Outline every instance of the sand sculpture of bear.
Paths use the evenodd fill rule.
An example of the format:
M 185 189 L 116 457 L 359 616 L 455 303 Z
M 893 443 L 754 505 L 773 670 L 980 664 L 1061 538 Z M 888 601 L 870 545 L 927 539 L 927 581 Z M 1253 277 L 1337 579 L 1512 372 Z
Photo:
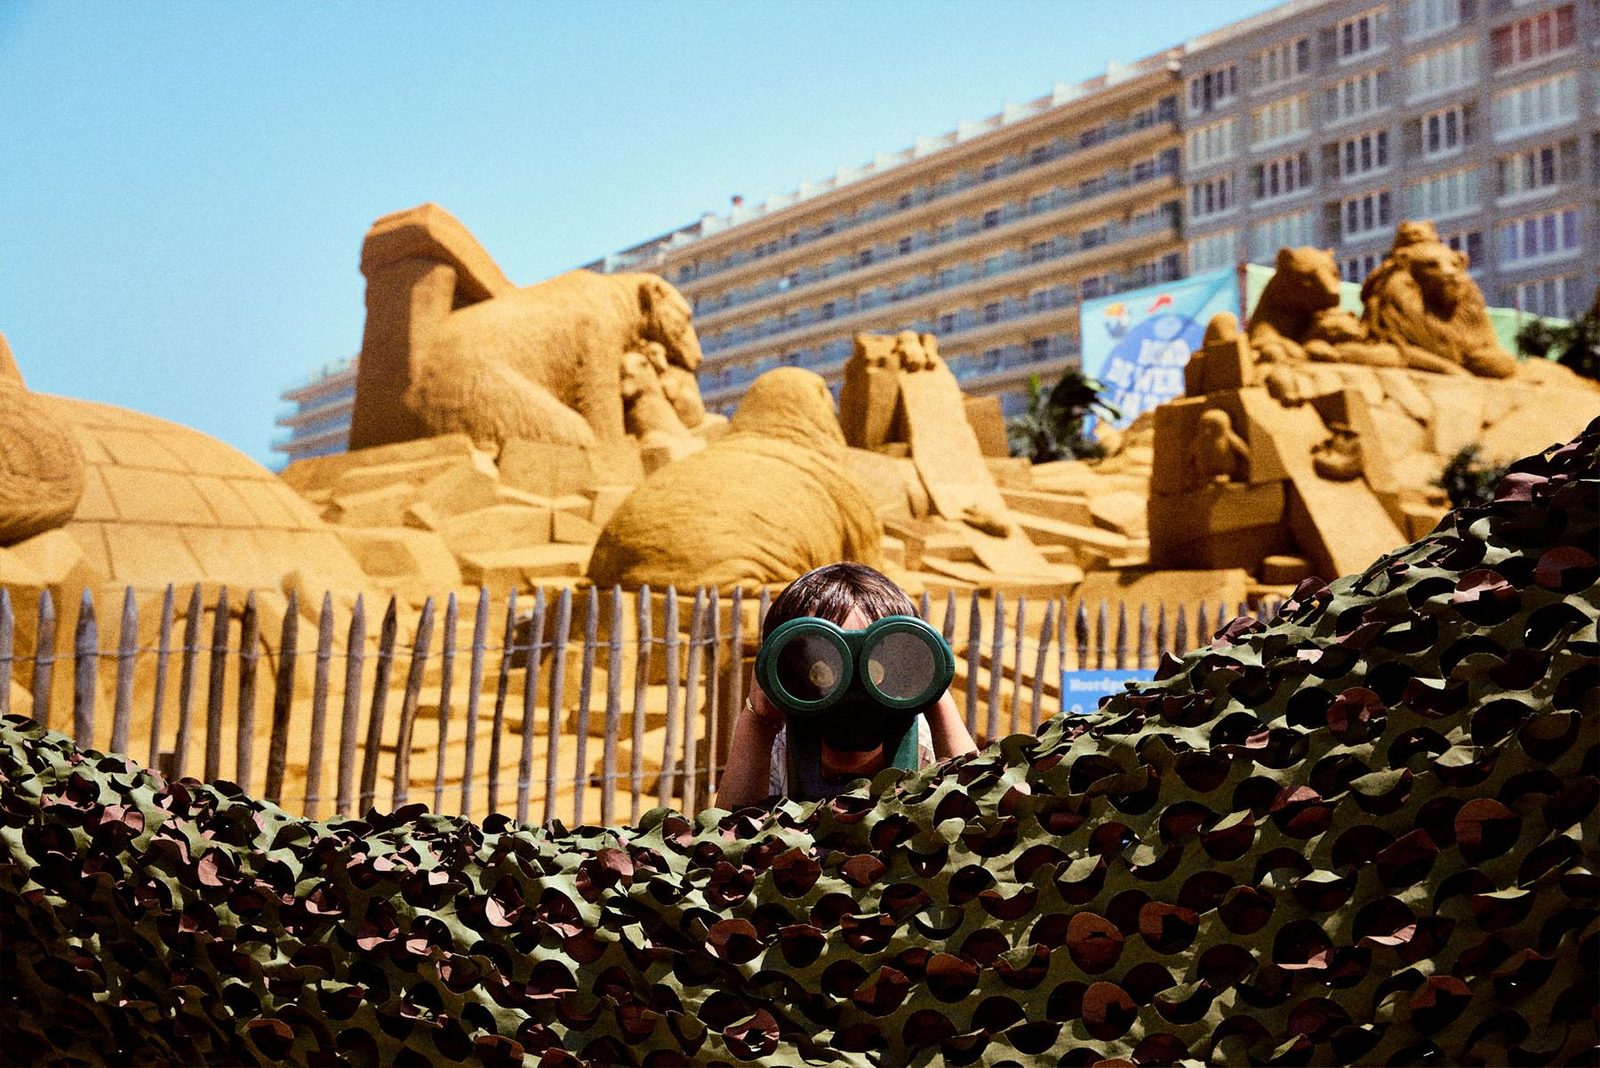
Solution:
M 1363 323 L 1372 340 L 1395 345 L 1409 367 L 1448 373 L 1466 372 L 1484 377 L 1505 378 L 1517 373 L 1518 361 L 1503 349 L 1490 323 L 1482 294 L 1468 273 L 1469 260 L 1465 252 L 1452 249 L 1440 239 L 1433 222 L 1401 222 L 1391 251 L 1362 284 Z
M 845 559 L 882 566 L 882 527 L 869 497 L 848 468 L 845 444 L 824 379 L 800 368 L 778 368 L 759 377 L 746 393 L 726 433 L 698 452 L 653 472 L 622 504 L 602 530 L 588 565 L 588 577 L 599 586 L 749 586 L 784 581 L 821 564 Z
M 623 379 L 624 356 L 647 353 L 667 369 L 680 412 L 695 412 L 699 401 L 692 377 L 702 359 L 687 300 L 663 278 L 643 273 L 600 274 L 580 269 L 525 288 L 514 288 L 462 224 L 433 204 L 378 219 L 363 244 L 362 271 L 368 277 L 367 320 L 359 366 L 350 440 L 353 449 L 460 431 L 492 449 L 513 438 L 578 445 L 622 439 L 627 433 Z
M 73 516 L 85 487 L 85 466 L 80 450 L 70 430 L 28 390 L 4 337 L 0 334 L 0 545 L 10 545 L 63 524 Z
M 1312 360 L 1401 367 L 1405 361 L 1395 346 L 1373 342 L 1362 322 L 1354 314 L 1339 307 L 1340 276 L 1332 251 L 1306 247 L 1280 249 L 1276 261 L 1276 270 L 1262 292 L 1248 326 L 1247 338 L 1261 360 L 1271 363 L 1291 363 Z

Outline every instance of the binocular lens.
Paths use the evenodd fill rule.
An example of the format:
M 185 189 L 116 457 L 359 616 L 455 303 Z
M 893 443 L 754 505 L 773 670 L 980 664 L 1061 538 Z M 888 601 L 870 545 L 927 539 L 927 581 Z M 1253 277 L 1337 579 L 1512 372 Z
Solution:
M 809 635 L 797 635 L 783 646 L 778 659 L 778 672 L 783 688 L 795 698 L 805 701 L 818 701 L 832 694 L 844 681 L 844 663 L 839 650 L 834 644 L 822 638 Z
M 866 658 L 867 676 L 873 687 L 887 699 L 905 701 L 923 696 L 932 688 L 937 669 L 933 650 L 925 639 L 916 633 L 895 630 L 885 635 L 873 645 Z

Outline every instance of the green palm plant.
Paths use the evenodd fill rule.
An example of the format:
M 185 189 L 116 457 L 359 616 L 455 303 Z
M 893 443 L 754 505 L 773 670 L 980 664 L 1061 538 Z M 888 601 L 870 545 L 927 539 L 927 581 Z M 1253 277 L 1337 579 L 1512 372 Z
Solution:
M 1008 441 L 1013 455 L 1026 457 L 1035 463 L 1072 458 L 1096 458 L 1104 453 L 1100 444 L 1088 436 L 1086 423 L 1091 415 L 1114 421 L 1121 417 L 1120 409 L 1100 397 L 1103 386 L 1076 368 L 1068 370 L 1052 388 L 1046 392 L 1037 374 L 1029 378 L 1026 410 L 1007 420 Z

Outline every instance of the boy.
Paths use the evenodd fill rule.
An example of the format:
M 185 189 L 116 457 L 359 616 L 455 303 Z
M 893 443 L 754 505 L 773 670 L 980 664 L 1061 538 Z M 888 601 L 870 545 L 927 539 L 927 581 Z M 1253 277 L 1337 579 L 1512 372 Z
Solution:
M 783 623 L 806 616 L 823 618 L 847 630 L 858 630 L 888 615 L 917 616 L 915 606 L 896 584 L 878 571 L 857 563 L 837 563 L 813 570 L 791 582 L 772 603 L 761 628 L 764 641 Z M 761 801 L 770 796 L 788 793 L 784 713 L 772 705 L 759 687 L 754 687 L 735 723 L 728 760 L 716 797 L 719 808 L 734 809 Z M 918 718 L 920 764 L 973 752 L 977 749 L 948 691 Z M 823 775 L 836 779 L 870 777 L 887 765 L 892 757 L 882 747 L 862 752 L 835 749 L 823 742 L 820 755 Z

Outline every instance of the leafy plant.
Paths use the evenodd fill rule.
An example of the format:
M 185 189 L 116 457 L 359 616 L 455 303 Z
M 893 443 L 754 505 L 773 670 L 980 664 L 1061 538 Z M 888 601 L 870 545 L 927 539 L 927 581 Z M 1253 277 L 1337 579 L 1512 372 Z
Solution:
M 1516 343 L 1520 353 L 1526 357 L 1545 358 L 1553 356 L 1560 363 L 1582 376 L 1600 381 L 1600 289 L 1597 289 L 1594 304 L 1581 316 L 1567 325 L 1558 325 L 1537 317 L 1531 318 L 1517 330 Z
M 1495 488 L 1507 467 L 1482 461 L 1480 445 L 1473 443 L 1463 447 L 1447 462 L 1435 485 L 1444 490 L 1454 508 L 1459 508 L 1487 503 L 1493 499 Z
M 1037 463 L 1073 458 L 1096 458 L 1103 454 L 1103 447 L 1087 435 L 1086 422 L 1092 414 L 1112 421 L 1121 418 L 1120 409 L 1101 398 L 1102 385 L 1075 369 L 1069 369 L 1049 392 L 1045 391 L 1038 376 L 1031 375 L 1028 386 L 1028 405 L 1024 412 L 1007 420 L 1008 441 L 1013 455 L 1024 456 Z

